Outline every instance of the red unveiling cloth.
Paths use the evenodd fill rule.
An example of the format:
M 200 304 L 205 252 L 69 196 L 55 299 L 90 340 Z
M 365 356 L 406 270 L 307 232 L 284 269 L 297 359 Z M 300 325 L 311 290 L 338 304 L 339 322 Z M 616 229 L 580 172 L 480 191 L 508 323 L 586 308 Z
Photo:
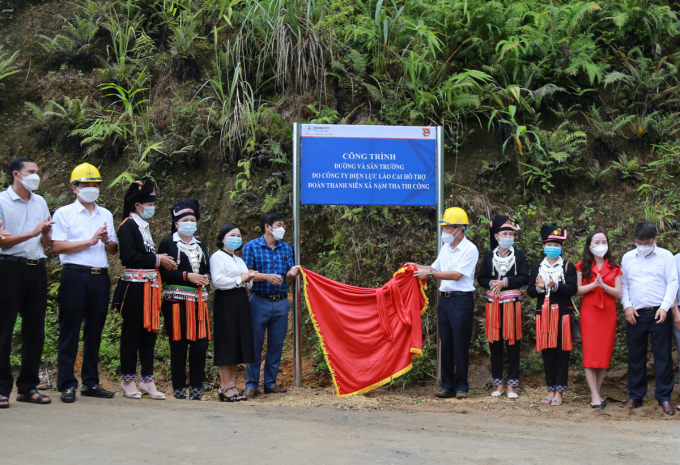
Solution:
M 332 375 L 338 396 L 349 396 L 364 393 L 381 386 L 412 369 L 412 359 L 422 357 L 422 338 L 421 315 L 427 308 L 428 301 L 424 293 L 427 285 L 413 276 L 414 267 L 410 265 L 399 269 L 388 283 L 377 289 L 360 288 L 336 282 L 308 270 L 302 269 L 306 301 Z

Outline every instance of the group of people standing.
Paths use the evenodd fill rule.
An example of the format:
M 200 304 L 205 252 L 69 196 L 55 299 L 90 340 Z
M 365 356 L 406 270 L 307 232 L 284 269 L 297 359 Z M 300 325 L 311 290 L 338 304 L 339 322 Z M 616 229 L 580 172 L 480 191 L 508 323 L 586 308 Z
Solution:
M 170 234 L 156 247 L 148 221 L 155 215 L 156 185 L 148 176 L 132 183 L 124 196 L 123 221 L 116 232 L 111 212 L 97 204 L 102 178 L 97 168 L 85 162 L 73 170 L 70 183 L 77 200 L 56 210 L 52 219 L 45 200 L 34 192 L 41 184 L 37 163 L 25 156 L 11 160 L 8 171 L 12 184 L 0 194 L 0 408 L 7 408 L 14 383 L 10 360 L 13 332 L 17 316 L 21 314 L 21 368 L 17 383 L 17 401 L 48 405 L 52 399 L 38 392 L 40 362 L 45 338 L 45 317 L 47 305 L 47 281 L 44 246 L 51 244 L 52 252 L 58 255 L 62 268 L 58 294 L 59 324 L 57 389 L 63 402 L 75 402 L 78 383 L 74 370 L 83 322 L 83 355 L 80 395 L 111 399 L 116 394 L 101 387 L 98 372 L 100 342 L 110 304 L 109 256 L 118 253 L 125 270 L 116 287 L 111 306 L 123 316 L 120 340 L 121 389 L 127 398 L 164 400 L 166 395 L 157 389 L 154 376 L 155 344 L 161 325 L 161 313 L 170 342 L 173 395 L 179 399 L 187 399 L 186 370 L 189 359 L 189 400 L 201 400 L 209 340 L 214 339 L 214 362 L 220 373 L 219 400 L 230 402 L 243 401 L 256 396 L 260 383 L 261 355 L 266 333 L 267 343 L 264 372 L 264 393 L 287 392 L 276 381 L 288 324 L 289 307 L 287 281 L 295 278 L 300 270 L 294 265 L 291 247 L 283 241 L 285 230 L 282 216 L 268 212 L 261 220 L 263 235 L 243 246 L 243 259 L 235 253 L 243 245 L 241 228 L 232 222 L 221 227 L 216 239 L 217 251 L 210 257 L 206 244 L 194 236 L 200 217 L 200 203 L 193 197 L 179 201 L 170 210 Z M 241 393 L 235 386 L 237 364 L 247 364 L 245 392 Z M 215 290 L 211 329 L 207 288 Z
M 651 339 L 656 375 L 655 397 L 665 414 L 674 415 L 671 397 L 674 385 L 672 342 L 674 336 L 680 349 L 680 313 L 678 309 L 680 257 L 657 245 L 657 229 L 650 221 L 643 221 L 634 228 L 636 248 L 626 253 L 620 264 L 613 260 L 607 232 L 598 228 L 591 231 L 586 239 L 581 261 L 575 264 L 561 257 L 568 230 L 545 224 L 540 231 L 545 257 L 529 269 L 524 253 L 515 246 L 516 235 L 521 229 L 517 221 L 505 215 L 498 215 L 490 221 L 490 250 L 485 253 L 476 281 L 485 291 L 485 335 L 489 342 L 493 389 L 491 396 L 498 397 L 505 393 L 504 356 L 507 364 L 507 398 L 517 399 L 520 369 L 520 342 L 526 327 L 521 304 L 524 286 L 528 295 L 536 299 L 535 320 L 536 351 L 542 354 L 548 395 L 540 402 L 553 406 L 560 406 L 568 387 L 569 359 L 573 344 L 575 296 L 582 296 L 580 315 L 584 367 L 591 394 L 591 408 L 604 409 L 614 399 L 602 397 L 601 390 L 605 373 L 611 362 L 616 335 L 617 317 L 616 299 L 620 299 L 627 322 L 628 370 L 628 398 L 619 405 L 623 408 L 638 408 L 647 392 L 647 347 Z M 441 343 L 441 369 L 442 389 L 435 396 L 466 398 L 469 390 L 468 371 L 474 312 L 474 280 L 479 254 L 476 246 L 464 237 L 469 223 L 466 211 L 456 207 L 447 209 L 441 221 L 443 246 L 432 266 L 417 265 L 416 278 L 439 280 L 438 324 Z
M 121 388 L 126 398 L 166 399 L 154 383 L 154 352 L 162 315 L 170 342 L 173 395 L 179 399 L 187 399 L 186 370 L 189 359 L 189 400 L 201 400 L 208 344 L 214 338 L 214 365 L 220 368 L 220 401 L 241 402 L 256 395 L 260 386 L 261 352 L 267 336 L 263 386 L 265 394 L 286 392 L 276 381 L 288 324 L 289 305 L 287 281 L 299 275 L 291 247 L 283 241 L 285 226 L 282 216 L 268 212 L 260 221 L 263 235 L 243 245 L 241 227 L 231 222 L 221 227 L 215 241 L 216 251 L 210 257 L 206 244 L 194 236 L 201 217 L 197 199 L 182 199 L 170 208 L 170 234 L 156 247 L 148 221 L 155 215 L 156 185 L 148 176 L 132 183 L 125 194 L 122 222 L 116 232 L 112 213 L 97 204 L 102 178 L 96 167 L 84 162 L 73 170 L 70 183 L 77 200 L 57 210 L 52 219 L 45 200 L 34 192 L 40 184 L 38 165 L 26 156 L 11 160 L 8 171 L 12 184 L 0 194 L 0 408 L 8 408 L 14 381 L 9 360 L 16 317 L 21 314 L 21 368 L 17 381 L 17 401 L 48 405 L 52 400 L 37 391 L 45 331 L 47 282 L 44 246 L 50 245 L 62 265 L 59 291 L 58 390 L 64 403 L 75 402 L 78 383 L 74 370 L 84 320 L 81 396 L 112 398 L 115 393 L 100 387 L 98 371 L 99 349 L 109 306 L 111 286 L 108 257 L 118 253 L 125 270 L 116 287 L 111 306 L 123 315 L 120 342 Z M 627 322 L 629 396 L 620 407 L 639 408 L 647 390 L 647 346 L 651 338 L 656 374 L 656 398 L 666 414 L 675 414 L 670 402 L 673 389 L 672 339 L 680 346 L 680 322 L 678 274 L 680 258 L 657 246 L 657 229 L 646 220 L 635 227 L 636 249 L 625 254 L 620 264 L 613 261 L 606 231 L 595 228 L 586 238 L 582 261 L 574 264 L 561 257 L 567 230 L 544 224 L 540 231 L 545 257 L 529 269 L 525 254 L 514 245 L 520 224 L 508 216 L 498 215 L 490 222 L 490 250 L 485 253 L 476 281 L 485 291 L 485 335 L 489 342 L 494 397 L 518 398 L 520 370 L 520 343 L 526 328 L 522 307 L 523 287 L 536 302 L 534 326 L 537 352 L 542 354 L 548 395 L 540 402 L 559 407 L 568 388 L 568 365 L 573 343 L 574 296 L 582 296 L 580 323 L 585 371 L 593 408 L 604 409 L 609 401 L 600 394 L 605 372 L 611 362 L 617 326 L 616 300 L 620 298 Z M 475 274 L 480 252 L 464 235 L 470 221 L 462 208 L 448 208 L 441 220 L 443 246 L 432 266 L 417 265 L 416 278 L 439 280 L 438 322 L 441 341 L 441 388 L 436 397 L 468 397 L 469 347 L 473 330 Z M 246 364 L 246 390 L 241 392 L 234 386 L 238 364 Z M 215 291 L 211 327 L 207 288 Z M 242 258 L 235 253 L 243 246 Z

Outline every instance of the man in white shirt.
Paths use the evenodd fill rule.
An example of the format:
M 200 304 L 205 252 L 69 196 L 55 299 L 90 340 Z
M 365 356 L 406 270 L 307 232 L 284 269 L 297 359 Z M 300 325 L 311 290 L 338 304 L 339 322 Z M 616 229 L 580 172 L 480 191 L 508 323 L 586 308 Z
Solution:
M 14 384 L 10 359 L 13 332 L 18 313 L 22 316 L 21 339 L 21 370 L 16 381 L 17 391 L 17 401 L 44 404 L 51 403 L 49 397 L 39 394 L 36 389 L 39 382 L 39 372 L 45 337 L 45 318 L 47 303 L 47 279 L 43 246 L 49 244 L 52 223 L 45 199 L 32 192 L 38 189 L 40 182 L 38 165 L 27 157 L 18 157 L 9 162 L 8 173 L 13 184 L 0 194 L 0 408 L 9 408 L 9 396 Z
M 464 236 L 469 223 L 467 215 L 462 209 L 455 207 L 446 210 L 440 223 L 443 227 L 442 232 L 443 245 L 439 254 L 432 266 L 415 265 L 419 268 L 413 275 L 422 280 L 429 278 L 440 280 L 440 296 L 438 310 L 438 323 L 441 345 L 441 369 L 442 389 L 434 395 L 441 398 L 454 397 L 460 399 L 467 398 L 469 387 L 468 379 L 469 357 L 469 348 L 472 334 L 474 307 L 474 276 L 479 254 L 477 247 Z
M 68 403 L 75 402 L 78 381 L 74 373 L 74 366 L 78 350 L 81 324 L 85 319 L 83 357 L 81 376 L 82 381 L 81 396 L 112 398 L 114 393 L 99 387 L 98 365 L 101 337 L 108 311 L 111 285 L 108 270 L 107 254 L 116 254 L 118 246 L 112 215 L 108 210 L 96 204 L 102 179 L 96 167 L 85 162 L 74 169 L 71 176 L 72 189 L 77 198 L 72 204 L 59 208 L 54 215 L 55 224 L 52 236 L 52 252 L 58 255 L 63 268 L 61 275 L 59 293 L 59 325 L 57 390 L 61 392 L 61 401 Z
M 673 306 L 678 290 L 678 274 L 674 258 L 669 251 L 657 246 L 657 229 L 650 221 L 645 221 L 635 226 L 636 249 L 625 254 L 622 260 L 622 302 L 627 322 L 628 368 L 628 380 L 627 387 L 630 397 L 620 406 L 634 408 L 640 407 L 647 392 L 647 352 L 648 342 L 651 337 L 656 377 L 655 397 L 666 414 L 673 415 L 674 411 L 670 401 L 674 385 L 674 379 L 672 359 L 672 330 L 673 318 L 667 318 L 668 312 Z

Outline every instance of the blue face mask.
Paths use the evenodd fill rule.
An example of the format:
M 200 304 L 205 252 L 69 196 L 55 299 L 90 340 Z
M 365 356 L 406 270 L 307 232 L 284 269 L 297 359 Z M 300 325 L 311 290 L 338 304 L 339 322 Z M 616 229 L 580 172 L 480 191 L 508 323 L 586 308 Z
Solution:
M 144 210 L 140 215 L 141 218 L 145 219 L 149 219 L 153 217 L 155 212 L 155 206 L 143 206 Z
M 504 249 L 509 249 L 514 243 L 514 238 L 499 238 L 498 241 L 499 246 Z
M 562 252 L 562 248 L 558 247 L 550 246 L 544 248 L 544 252 L 547 257 L 553 259 L 554 259 L 560 256 Z
M 178 230 L 180 234 L 187 236 L 193 236 L 193 235 L 197 229 L 197 223 L 195 222 L 182 222 L 178 223 Z
M 242 238 L 238 237 L 228 237 L 224 242 L 225 246 L 229 249 L 231 250 L 235 250 L 242 246 Z

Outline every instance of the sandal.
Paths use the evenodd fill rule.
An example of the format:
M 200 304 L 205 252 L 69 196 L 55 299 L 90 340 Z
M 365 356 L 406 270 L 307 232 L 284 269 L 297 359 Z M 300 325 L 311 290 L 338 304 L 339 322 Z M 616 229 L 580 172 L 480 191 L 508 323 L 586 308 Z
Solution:
M 141 392 L 137 391 L 129 391 L 131 392 L 126 391 L 125 387 L 123 382 L 121 382 L 120 386 L 122 390 L 125 397 L 133 399 L 141 399 L 142 395 Z
M 22 402 L 38 404 L 51 404 L 51 399 L 47 396 L 40 394 L 34 389 L 22 394 L 17 394 L 16 398 L 17 402 Z M 35 398 L 32 397 L 36 394 L 39 396 Z M 44 401 L 45 398 L 48 401 Z
M 563 401 L 563 399 L 559 399 L 556 397 L 552 399 L 551 406 L 558 406 L 562 405 Z
M 541 400 L 541 403 L 551 405 L 554 398 L 552 397 L 547 396 Z
M 147 396 L 152 399 L 157 400 L 165 400 L 166 398 L 165 394 L 159 391 L 153 392 L 153 393 L 149 390 L 146 387 L 145 383 L 139 383 L 139 388 L 142 393 L 143 396 Z
M 226 389 L 219 388 L 218 392 L 219 396 L 221 402 L 233 402 L 248 401 L 247 397 L 241 395 L 238 390 L 234 385 Z M 236 389 L 236 393 L 228 397 L 225 393 L 233 389 Z
M 8 397 L 0 396 L 0 409 L 4 409 L 9 408 L 9 399 Z

